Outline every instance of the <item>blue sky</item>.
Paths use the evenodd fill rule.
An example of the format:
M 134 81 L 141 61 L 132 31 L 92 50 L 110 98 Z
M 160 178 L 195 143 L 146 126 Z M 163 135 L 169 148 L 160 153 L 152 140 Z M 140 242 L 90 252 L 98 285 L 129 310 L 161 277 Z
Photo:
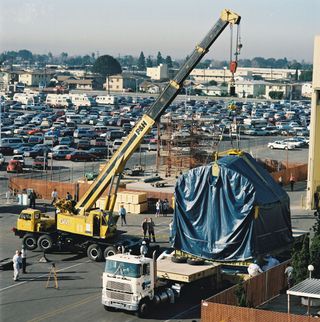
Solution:
M 312 62 L 314 36 L 320 33 L 320 0 L 211 0 L 165 0 L 159 1 L 149 0 L 11 0 L 0 0 L 0 52 L 8 50 L 28 49 L 35 53 L 49 53 L 58 54 L 66 50 L 70 55 L 93 53 L 117 55 L 131 54 L 137 57 L 142 49 L 145 55 L 155 56 L 159 49 L 163 56 L 170 55 L 174 58 L 184 58 L 203 37 L 215 22 L 224 8 L 229 8 L 242 16 L 241 33 L 243 48 L 240 58 L 252 58 L 257 56 L 294 59 Z M 223 60 L 228 60 L 230 32 L 227 27 L 205 58 Z

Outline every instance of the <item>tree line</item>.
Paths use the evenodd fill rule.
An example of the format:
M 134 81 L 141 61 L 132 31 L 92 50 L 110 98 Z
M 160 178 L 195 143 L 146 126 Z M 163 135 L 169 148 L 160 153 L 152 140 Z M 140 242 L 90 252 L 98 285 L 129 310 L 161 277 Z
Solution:
M 151 55 L 146 56 L 142 50 L 138 58 L 131 55 L 126 55 L 115 58 L 109 55 L 100 56 L 93 52 L 91 54 L 71 56 L 65 51 L 60 54 L 55 56 L 50 52 L 47 54 L 35 54 L 26 49 L 16 51 L 7 51 L 0 54 L 0 65 L 4 64 L 9 65 L 21 63 L 26 63 L 43 67 L 49 64 L 62 64 L 68 66 L 81 66 L 87 69 L 98 70 L 91 67 L 95 65 L 98 58 L 108 56 L 108 61 L 114 58 L 121 67 L 117 66 L 116 70 L 125 69 L 132 71 L 145 71 L 147 67 L 153 67 L 162 64 L 166 64 L 170 68 L 179 69 L 188 58 L 188 56 L 184 59 L 172 59 L 170 55 L 163 55 L 159 50 L 155 58 Z M 286 57 L 278 59 L 272 58 L 255 57 L 251 59 L 241 59 L 237 62 L 239 67 L 270 68 L 295 69 L 297 75 L 301 70 L 299 81 L 310 81 L 312 78 L 312 64 L 301 61 L 293 60 L 289 61 Z M 198 63 L 197 68 L 228 68 L 230 62 L 206 59 Z

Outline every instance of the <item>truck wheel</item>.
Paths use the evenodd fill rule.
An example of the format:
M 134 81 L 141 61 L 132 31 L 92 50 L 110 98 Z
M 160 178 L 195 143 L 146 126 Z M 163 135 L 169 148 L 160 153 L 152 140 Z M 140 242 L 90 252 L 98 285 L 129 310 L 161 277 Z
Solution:
M 102 251 L 99 245 L 95 244 L 91 244 L 87 249 L 87 256 L 92 260 L 97 262 L 102 260 Z
M 114 255 L 117 253 L 116 248 L 112 246 L 108 246 L 104 251 L 103 256 L 104 254 L 104 258 Z
M 52 239 L 51 237 L 47 235 L 44 235 L 40 237 L 38 241 L 38 246 L 41 250 L 45 251 L 49 251 L 52 248 L 53 244 Z
M 171 259 L 172 262 L 177 263 L 185 263 L 187 262 L 187 258 L 184 256 L 172 256 Z
M 23 244 L 26 248 L 28 250 L 35 250 L 37 247 L 37 241 L 36 237 L 31 234 L 28 234 L 24 236 L 23 240 Z
M 117 310 L 113 307 L 108 306 L 104 305 L 104 309 L 109 312 L 113 312 Z
M 148 314 L 150 310 L 150 300 L 145 298 L 141 300 L 138 307 L 138 311 L 137 313 L 139 318 L 143 318 L 147 317 Z

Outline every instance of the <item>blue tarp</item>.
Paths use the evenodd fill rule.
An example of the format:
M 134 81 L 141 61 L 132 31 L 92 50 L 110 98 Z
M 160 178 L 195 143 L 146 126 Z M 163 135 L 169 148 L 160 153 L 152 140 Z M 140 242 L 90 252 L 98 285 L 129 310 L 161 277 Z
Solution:
M 202 258 L 225 261 L 237 261 L 244 260 L 268 253 L 272 253 L 276 249 L 291 244 L 293 240 L 291 231 L 290 204 L 288 195 L 274 180 L 267 171 L 260 166 L 249 154 L 244 153 L 243 155 L 229 155 L 218 160 L 219 170 L 218 176 L 212 175 L 212 164 L 196 168 L 179 177 L 175 189 L 175 206 L 173 226 L 173 244 L 174 248 Z

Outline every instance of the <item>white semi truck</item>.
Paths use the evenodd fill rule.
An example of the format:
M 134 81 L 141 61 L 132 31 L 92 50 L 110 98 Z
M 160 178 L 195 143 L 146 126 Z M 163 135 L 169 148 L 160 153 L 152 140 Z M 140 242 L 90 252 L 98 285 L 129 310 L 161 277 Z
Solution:
M 175 303 L 181 295 L 183 290 L 189 286 L 208 289 L 212 291 L 216 290 L 220 276 L 220 264 L 209 262 L 202 262 L 201 265 L 191 265 L 188 263 L 177 263 L 172 261 L 172 256 L 166 256 L 156 261 L 155 257 L 149 258 L 142 255 L 138 256 L 126 254 L 117 254 L 106 258 L 105 268 L 102 281 L 102 303 L 107 311 L 118 309 L 129 311 L 137 313 L 139 317 L 146 317 L 153 307 L 163 303 Z

